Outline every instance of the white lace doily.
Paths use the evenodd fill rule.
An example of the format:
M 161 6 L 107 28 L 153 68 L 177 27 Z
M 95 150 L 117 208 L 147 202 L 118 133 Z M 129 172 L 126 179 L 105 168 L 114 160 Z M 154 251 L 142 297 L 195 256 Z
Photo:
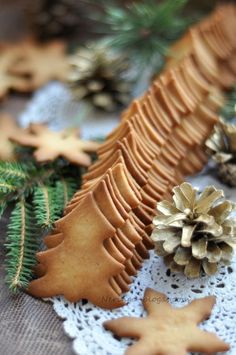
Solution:
M 65 85 L 57 82 L 52 82 L 40 89 L 34 94 L 32 100 L 28 104 L 25 111 L 19 115 L 18 119 L 20 123 L 23 127 L 27 127 L 31 123 L 47 123 L 51 129 L 56 129 L 66 127 L 80 116 L 79 104 L 73 101 L 72 95 Z M 69 120 L 66 118 L 69 117 Z
M 22 127 L 26 127 L 31 123 L 47 123 L 50 128 L 55 130 L 59 130 L 66 127 L 79 126 L 81 129 L 81 134 L 85 139 L 103 137 L 107 135 L 119 122 L 119 118 L 117 114 L 112 115 L 103 114 L 105 113 L 94 112 L 90 106 L 84 103 L 79 103 L 73 100 L 73 98 L 68 88 L 61 83 L 56 82 L 52 82 L 37 91 L 34 95 L 32 99 L 28 104 L 25 111 L 19 115 L 18 120 Z
M 150 259 L 146 261 L 131 286 L 130 292 L 125 295 L 127 306 L 111 311 L 103 310 L 89 303 L 80 302 L 72 304 L 59 297 L 52 299 L 53 305 L 57 314 L 64 319 L 63 323 L 65 331 L 73 340 L 73 350 L 80 355 L 119 355 L 123 354 L 128 345 L 132 343 L 131 339 L 125 338 L 119 339 L 103 328 L 102 323 L 106 320 L 123 316 L 129 316 L 138 317 L 144 314 L 141 301 L 146 287 L 151 287 L 168 295 L 171 303 L 176 306 L 181 306 L 193 299 L 214 294 L 217 298 L 217 303 L 209 320 L 201 324 L 204 329 L 217 333 L 220 337 L 231 345 L 231 349 L 227 354 L 236 355 L 236 334 L 235 330 L 236 318 L 236 256 L 229 267 L 221 267 L 217 275 L 194 280 L 189 280 L 181 274 L 170 274 L 160 258 L 151 252 Z M 51 121 L 56 127 L 60 126 L 60 120 L 65 112 L 73 113 L 74 107 L 68 92 L 61 84 L 53 83 L 42 89 L 36 94 L 26 110 L 19 118 L 23 125 L 31 121 Z M 95 119 L 89 120 L 88 129 L 83 121 L 83 128 L 86 138 L 90 136 L 99 136 L 101 132 L 105 134 L 118 122 L 112 118 L 99 121 Z M 226 197 L 236 201 L 236 189 L 229 189 L 219 183 L 209 175 L 200 175 L 190 180 L 193 184 L 201 189 L 205 186 L 212 184 L 225 190 Z M 72 115 L 66 119 L 73 119 Z

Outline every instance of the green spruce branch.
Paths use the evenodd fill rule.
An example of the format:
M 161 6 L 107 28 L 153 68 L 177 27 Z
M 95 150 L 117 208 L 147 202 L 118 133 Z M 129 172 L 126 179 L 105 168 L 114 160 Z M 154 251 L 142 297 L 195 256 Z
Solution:
M 4 180 L 0 178 L 0 192 L 1 196 L 3 194 L 9 194 L 16 191 L 17 190 L 17 186 L 12 183 L 11 181 L 7 182 Z
M 26 288 L 33 273 L 33 268 L 36 263 L 35 256 L 38 246 L 38 238 L 35 234 L 34 225 L 34 218 L 31 206 L 22 198 L 17 202 L 11 214 L 10 221 L 8 226 L 7 241 L 6 245 L 7 253 L 7 261 L 6 266 L 7 272 L 6 281 L 10 289 L 14 292 L 22 288 Z
M 164 0 L 160 2 L 152 0 L 135 2 L 125 8 L 114 6 L 106 6 L 106 22 L 109 27 L 109 33 L 108 42 L 112 48 L 122 51 L 132 57 L 138 63 L 146 66 L 149 63 L 162 64 L 163 56 L 167 53 L 169 45 L 179 37 L 192 21 L 180 14 L 188 1 L 186 0 Z
M 5 180 L 6 178 L 8 179 L 24 181 L 26 180 L 28 176 L 27 169 L 27 165 L 20 163 L 22 164 L 16 163 L 13 164 L 8 162 L 3 161 L 5 162 L 0 161 L 0 176 L 4 176 Z
M 76 185 L 74 179 L 61 177 L 56 183 L 56 193 L 58 200 L 59 202 L 60 200 L 59 209 L 59 213 L 61 213 L 68 203 L 76 190 Z
M 51 228 L 54 222 L 58 217 L 59 219 L 59 214 L 56 212 L 58 211 L 57 202 L 56 188 L 51 186 L 48 186 L 44 184 L 40 184 L 40 186 L 37 186 L 34 191 L 33 198 L 35 209 L 35 213 L 37 221 L 37 224 L 46 228 Z
M 48 164 L 41 166 L 30 160 L 26 163 L 14 162 L 13 163 L 0 161 L 0 218 L 7 207 L 13 204 L 13 208 L 7 229 L 7 238 L 5 246 L 7 251 L 6 260 L 6 281 L 10 289 L 14 292 L 22 288 L 26 288 L 33 275 L 33 269 L 36 264 L 36 253 L 39 249 L 40 241 L 40 237 L 51 228 L 56 219 L 61 217 L 65 206 L 79 187 L 81 171 L 79 168 L 74 167 L 63 161 L 57 161 L 52 164 Z

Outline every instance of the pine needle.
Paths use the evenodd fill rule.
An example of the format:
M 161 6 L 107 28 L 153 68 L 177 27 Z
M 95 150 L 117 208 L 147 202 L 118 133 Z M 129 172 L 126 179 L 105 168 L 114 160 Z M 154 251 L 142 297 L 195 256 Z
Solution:
M 8 194 L 17 190 L 17 186 L 10 183 L 10 182 L 8 183 L 2 179 L 0 177 L 0 194 Z
M 34 190 L 33 199 L 33 203 L 35 207 L 35 215 L 37 223 L 39 226 L 47 228 L 51 228 L 56 219 L 59 217 L 58 212 L 58 200 L 56 196 L 56 188 L 44 184 L 40 184 L 40 186 L 36 187 Z
M 61 213 L 70 200 L 77 189 L 77 185 L 75 180 L 71 178 L 60 178 L 60 180 L 56 182 L 56 187 L 57 191 L 56 192 L 58 200 L 61 201 L 62 210 Z
M 15 199 L 19 196 L 23 194 L 32 183 L 32 179 L 36 169 L 31 163 L 24 163 L 12 162 L 0 161 L 0 201 L 2 196 L 6 200 L 10 201 Z
M 2 200 L 0 200 L 0 219 L 4 213 L 7 206 L 7 205 L 6 201 Z
M 15 207 L 11 214 L 10 221 L 8 227 L 6 247 L 7 251 L 7 257 L 6 264 L 7 274 L 6 281 L 12 291 L 15 292 L 19 289 L 28 287 L 28 283 L 32 276 L 32 269 L 36 262 L 35 254 L 38 247 L 37 237 L 34 235 L 35 231 L 33 225 L 32 207 L 22 199 L 15 204 Z
M 6 179 L 17 180 L 25 180 L 28 178 L 27 167 L 26 165 L 15 162 L 12 163 L 4 161 L 0 161 L 0 176 L 2 176 L 6 181 Z

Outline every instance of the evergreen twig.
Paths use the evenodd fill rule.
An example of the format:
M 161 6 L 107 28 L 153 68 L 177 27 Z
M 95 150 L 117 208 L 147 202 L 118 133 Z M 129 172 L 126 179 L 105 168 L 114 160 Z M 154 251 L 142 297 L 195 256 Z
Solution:
M 58 201 L 62 201 L 61 202 L 59 205 L 59 213 L 61 213 L 68 203 L 72 197 L 75 191 L 76 191 L 76 187 L 75 180 L 71 178 L 67 178 L 61 177 L 56 183 L 56 193 Z
M 0 192 L 1 196 L 3 194 L 9 194 L 17 190 L 17 186 L 10 181 L 8 182 L 7 183 L 4 179 L 0 178 Z
M 180 36 L 186 28 L 191 22 L 190 20 L 179 16 L 181 11 L 187 3 L 187 0 L 163 0 L 160 4 L 153 0 L 149 0 L 130 4 L 125 9 L 115 6 L 106 6 L 106 21 L 109 26 L 111 35 L 108 38 L 108 43 L 114 48 L 123 51 L 123 53 L 127 53 L 137 61 L 142 64 L 146 64 L 158 59 L 161 64 L 163 55 L 165 55 L 171 42 Z
M 19 202 L 17 202 L 14 209 L 13 209 L 8 227 L 8 233 L 6 246 L 7 250 L 7 266 L 6 264 L 7 274 L 6 281 L 12 291 L 27 287 L 29 281 L 32 276 L 32 269 L 36 262 L 35 256 L 38 246 L 37 239 L 34 234 L 33 221 L 33 215 L 31 206 L 25 202 L 24 198 L 21 198 Z
M 15 162 L 14 164 L 8 162 L 2 161 L 0 161 L 0 176 L 4 176 L 4 179 L 8 179 L 24 181 L 27 179 L 28 175 L 27 171 L 27 167 L 26 165 L 22 163 L 20 164 Z
M 41 166 L 29 160 L 27 163 L 13 162 L 4 162 L 0 161 L 0 218 L 11 201 L 15 203 L 13 208 L 8 226 L 7 239 L 5 246 L 7 250 L 6 263 L 6 281 L 10 289 L 14 292 L 22 288 L 26 288 L 33 275 L 33 267 L 36 263 L 36 252 L 39 248 L 40 238 L 52 226 L 56 219 L 60 218 L 65 206 L 74 193 L 78 189 L 80 182 L 80 169 L 72 167 L 66 162 L 58 161 L 52 164 L 48 164 Z
M 57 213 L 57 201 L 55 188 L 41 183 L 41 184 L 34 189 L 33 200 L 35 209 L 35 213 L 37 224 L 46 228 L 51 228 L 53 223 L 59 216 Z

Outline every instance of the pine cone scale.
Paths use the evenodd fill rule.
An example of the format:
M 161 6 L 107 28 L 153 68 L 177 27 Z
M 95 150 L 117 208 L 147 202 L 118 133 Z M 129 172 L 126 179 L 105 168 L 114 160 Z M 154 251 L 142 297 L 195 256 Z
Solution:
M 182 234 L 181 239 L 181 246 L 184 247 L 190 247 L 191 245 L 191 241 L 195 228 L 196 230 L 197 224 L 193 225 L 191 225 L 183 226 Z
M 222 256 L 222 252 L 220 248 L 215 244 L 214 243 L 210 243 L 208 244 L 207 253 L 207 260 L 211 263 L 217 263 L 221 260 Z
M 229 245 L 225 243 L 222 243 L 220 246 L 222 253 L 222 259 L 225 261 L 230 261 L 232 259 L 233 255 L 233 248 Z
M 228 201 L 224 201 L 224 202 L 215 207 L 211 209 L 210 214 L 214 217 L 218 224 L 224 223 L 223 222 L 227 217 L 232 210 L 232 204 Z
M 198 240 L 193 242 L 192 245 L 192 254 L 196 259 L 200 259 L 200 260 L 206 257 L 207 253 L 207 245 L 208 247 L 207 238 L 202 237 L 204 238 L 202 238 Z
M 199 277 L 201 269 L 201 261 L 194 258 L 191 258 L 189 262 L 185 267 L 184 271 L 185 275 L 189 278 L 195 278 Z
M 208 276 L 214 275 L 217 271 L 217 264 L 215 263 L 211 263 L 206 259 L 204 259 L 202 264 L 203 268 L 203 269 Z
M 186 248 L 178 247 L 177 251 L 176 252 L 173 261 L 174 259 L 175 263 L 181 266 L 184 266 L 188 264 L 191 258 L 191 250 L 190 248 Z
M 178 236 L 175 236 L 174 235 L 170 236 L 168 239 L 167 238 L 163 244 L 163 249 L 168 253 L 173 253 L 180 244 L 180 240 Z

